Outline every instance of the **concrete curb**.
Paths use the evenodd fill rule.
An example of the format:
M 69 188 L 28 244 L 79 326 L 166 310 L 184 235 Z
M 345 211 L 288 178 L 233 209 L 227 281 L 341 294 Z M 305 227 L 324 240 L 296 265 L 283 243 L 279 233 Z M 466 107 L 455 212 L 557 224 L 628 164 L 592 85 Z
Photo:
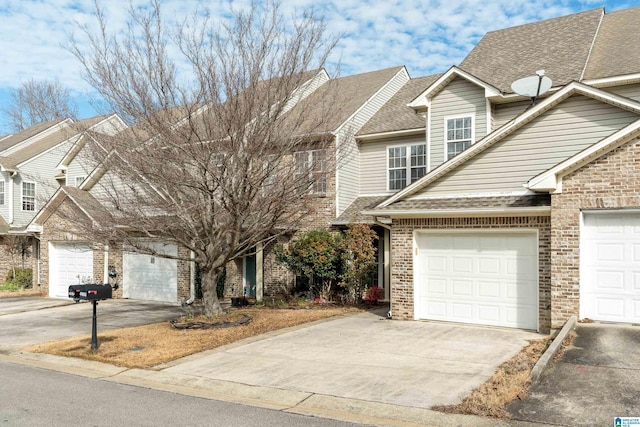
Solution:
M 570 317 L 548 348 L 532 369 L 531 376 L 533 383 L 537 382 L 543 372 L 559 349 L 562 343 L 568 334 L 574 327 L 577 319 L 575 315 Z

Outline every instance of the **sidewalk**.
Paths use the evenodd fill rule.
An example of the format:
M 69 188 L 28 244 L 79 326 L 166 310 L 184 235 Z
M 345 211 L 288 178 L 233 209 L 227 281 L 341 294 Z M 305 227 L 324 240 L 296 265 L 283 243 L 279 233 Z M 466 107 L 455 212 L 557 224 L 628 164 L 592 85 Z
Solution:
M 36 367 L 100 380 L 165 391 L 196 397 L 264 408 L 298 414 L 379 426 L 476 426 L 480 427 L 501 426 L 534 426 L 540 424 L 463 415 L 445 414 L 427 409 L 385 404 L 361 400 L 341 398 L 325 395 L 255 386 L 216 380 L 206 380 L 193 376 L 160 371 L 123 368 L 103 363 L 43 354 L 24 352 L 17 352 L 9 354 L 0 354 L 0 360 L 7 362 Z

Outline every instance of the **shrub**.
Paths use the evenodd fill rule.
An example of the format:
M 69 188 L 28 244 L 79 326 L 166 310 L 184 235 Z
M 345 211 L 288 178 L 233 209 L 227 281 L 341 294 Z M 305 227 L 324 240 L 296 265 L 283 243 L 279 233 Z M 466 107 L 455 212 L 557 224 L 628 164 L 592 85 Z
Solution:
M 340 263 L 340 235 L 326 231 L 311 231 L 303 234 L 300 238 L 289 243 L 288 246 L 278 245 L 275 250 L 277 260 L 296 274 L 308 278 L 312 290 L 322 300 L 332 300 L 333 286 L 339 277 Z
M 21 269 L 13 269 L 8 271 L 5 282 L 5 285 L 11 285 L 21 289 L 28 288 L 32 287 L 32 269 L 30 268 Z
M 343 272 L 341 276 L 341 285 L 347 289 L 350 299 L 355 303 L 360 302 L 364 291 L 371 283 L 375 273 L 376 259 L 376 253 L 375 242 L 378 238 L 376 234 L 369 226 L 362 224 L 354 224 L 349 226 L 341 243 L 341 250 L 342 266 Z
M 371 304 L 377 304 L 379 300 L 383 298 L 383 296 L 382 289 L 377 286 L 373 286 L 369 288 L 366 290 L 364 299 L 366 303 Z

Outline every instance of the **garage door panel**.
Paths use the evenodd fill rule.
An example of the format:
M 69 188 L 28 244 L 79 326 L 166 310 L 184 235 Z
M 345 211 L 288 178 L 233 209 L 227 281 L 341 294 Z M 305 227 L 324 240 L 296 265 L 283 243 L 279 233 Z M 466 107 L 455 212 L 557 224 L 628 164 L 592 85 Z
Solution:
M 463 303 L 459 302 L 450 304 L 451 308 L 450 312 L 453 314 L 458 321 L 469 321 L 473 320 L 474 316 L 473 317 L 474 308 L 473 304 L 469 303 Z
M 537 241 L 533 233 L 454 233 L 446 234 L 432 233 L 418 234 L 415 239 L 419 254 L 414 258 L 416 274 L 416 288 L 417 318 L 514 327 L 532 329 L 537 329 Z
M 478 290 L 478 296 L 482 298 L 500 298 L 500 286 L 498 283 L 491 281 L 479 281 L 477 286 Z
M 580 317 L 587 317 L 596 320 L 632 323 L 640 322 L 640 314 L 635 306 L 640 297 L 640 214 L 630 212 L 600 213 L 585 213 L 581 230 L 580 275 Z

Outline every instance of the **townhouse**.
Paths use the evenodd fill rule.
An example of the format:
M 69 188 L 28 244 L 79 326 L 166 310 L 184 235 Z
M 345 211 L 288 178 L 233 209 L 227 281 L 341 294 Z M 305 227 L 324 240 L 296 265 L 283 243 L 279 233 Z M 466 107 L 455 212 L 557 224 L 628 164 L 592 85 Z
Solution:
M 307 108 L 330 91 L 338 113 L 316 132 L 332 137 L 331 149 L 340 162 L 312 192 L 318 206 L 306 229 L 341 228 L 352 222 L 370 223 L 379 234 L 377 284 L 384 288 L 394 319 L 428 319 L 548 331 L 560 327 L 571 314 L 598 320 L 637 323 L 640 319 L 640 296 L 635 248 L 640 247 L 640 206 L 637 144 L 640 131 L 640 33 L 635 25 L 640 19 L 640 7 L 608 13 L 598 9 L 487 33 L 460 64 L 441 74 L 411 78 L 403 66 L 330 80 L 323 71 L 290 109 Z M 195 273 L 189 262 L 159 261 L 149 272 L 149 255 L 122 255 L 122 248 L 109 248 L 93 242 L 78 242 L 88 254 L 84 266 L 98 281 L 113 271 L 142 271 L 139 278 L 124 279 L 120 296 L 171 301 L 192 299 Z M 62 187 L 27 229 L 41 233 L 40 269 L 52 269 L 73 261 L 78 248 L 70 248 L 61 259 L 57 248 L 72 240 L 56 218 L 55 207 L 67 204 L 85 218 L 103 214 L 98 175 L 78 189 Z M 275 262 L 271 247 L 256 247 L 254 253 L 227 267 L 227 289 L 263 298 L 291 287 L 294 278 Z M 553 81 L 552 87 L 534 100 L 513 92 L 511 83 L 541 70 Z M 54 288 L 64 287 L 63 271 L 39 276 L 39 283 L 51 296 Z M 297 162 L 322 155 L 311 149 L 293 154 Z M 59 163 L 59 169 L 75 175 L 71 156 Z M 172 246 L 167 248 L 172 254 L 182 249 Z

